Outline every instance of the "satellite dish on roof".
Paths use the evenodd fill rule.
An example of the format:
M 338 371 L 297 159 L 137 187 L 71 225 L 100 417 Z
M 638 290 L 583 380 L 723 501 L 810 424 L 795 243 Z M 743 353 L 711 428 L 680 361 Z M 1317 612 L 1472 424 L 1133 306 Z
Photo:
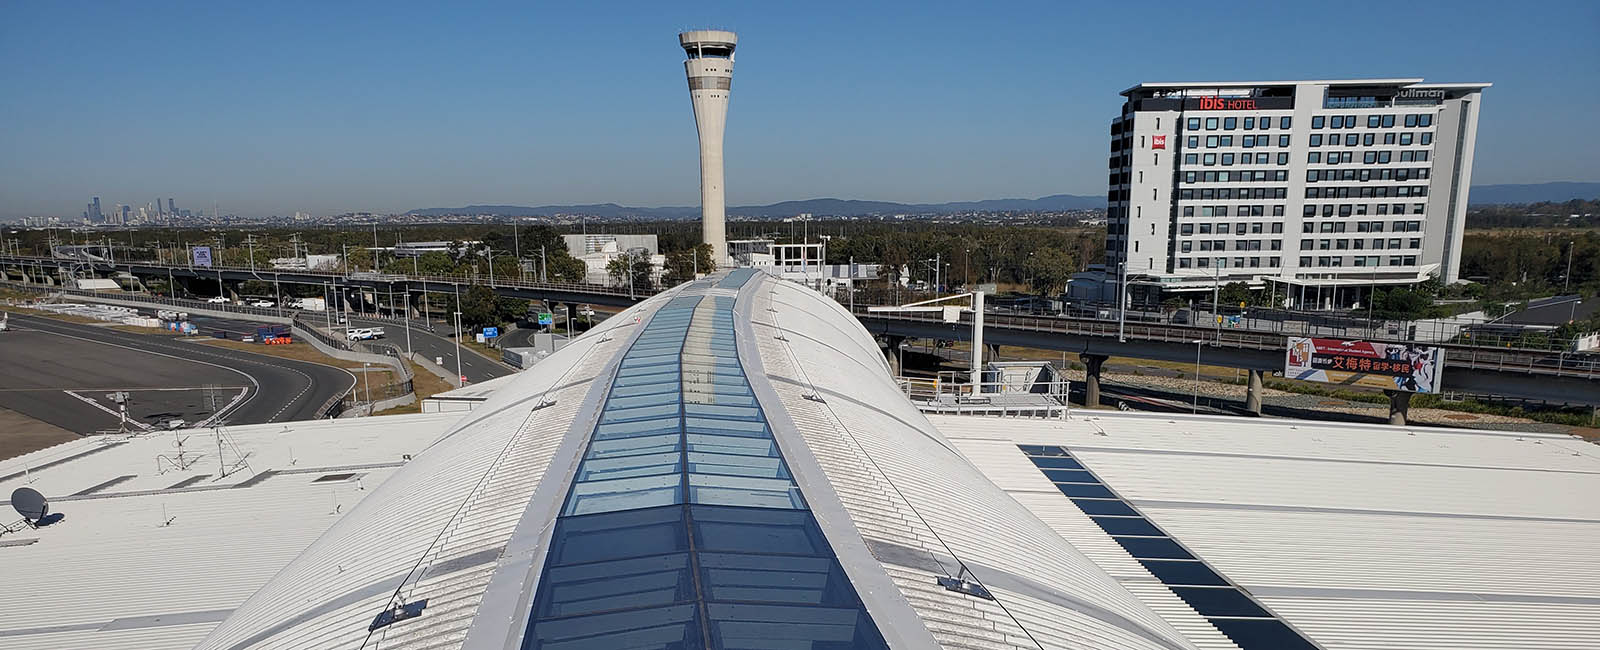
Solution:
M 29 487 L 20 487 L 13 491 L 10 501 L 12 505 L 20 515 L 31 522 L 37 521 L 44 518 L 49 512 L 48 501 L 39 491 Z

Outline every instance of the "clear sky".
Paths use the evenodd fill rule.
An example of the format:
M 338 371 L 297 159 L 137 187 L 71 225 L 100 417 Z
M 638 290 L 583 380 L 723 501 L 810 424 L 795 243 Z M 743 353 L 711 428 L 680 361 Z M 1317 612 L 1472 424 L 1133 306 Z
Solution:
M 741 36 L 727 130 L 727 181 L 730 206 L 825 196 L 915 202 L 1105 193 L 1108 122 L 1121 106 L 1118 92 L 1140 81 L 1417 76 L 1436 82 L 1487 81 L 1474 180 L 1476 184 L 1600 179 L 1600 2 L 952 2 L 948 3 L 596 2 L 421 3 L 381 2 L 0 2 L 0 218 L 42 213 L 76 216 L 93 194 L 109 205 L 176 197 L 181 206 L 250 215 L 382 211 L 482 203 L 529 205 L 604 202 L 632 205 L 694 205 L 698 203 L 696 137 L 675 32 L 692 27 L 734 28 Z

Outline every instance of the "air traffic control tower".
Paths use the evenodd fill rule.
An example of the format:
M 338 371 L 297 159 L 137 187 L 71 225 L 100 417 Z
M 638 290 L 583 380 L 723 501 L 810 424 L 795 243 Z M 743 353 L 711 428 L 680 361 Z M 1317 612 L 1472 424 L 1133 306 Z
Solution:
M 680 43 L 686 53 L 685 68 L 699 137 L 702 207 L 703 241 L 711 245 L 714 258 L 719 266 L 726 267 L 729 261 L 725 233 L 725 200 L 723 142 L 737 37 L 733 32 L 714 30 L 696 30 L 679 34 Z

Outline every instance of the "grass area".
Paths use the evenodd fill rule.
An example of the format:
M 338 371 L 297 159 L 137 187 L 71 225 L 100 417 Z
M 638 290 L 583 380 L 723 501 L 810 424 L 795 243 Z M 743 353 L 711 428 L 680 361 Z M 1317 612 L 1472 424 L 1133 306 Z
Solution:
M 409 362 L 414 376 L 413 385 L 416 396 L 416 400 L 410 404 L 395 407 L 374 413 L 374 415 L 395 415 L 420 413 L 421 401 L 438 393 L 449 391 L 455 388 L 444 379 L 425 369 L 414 362 Z

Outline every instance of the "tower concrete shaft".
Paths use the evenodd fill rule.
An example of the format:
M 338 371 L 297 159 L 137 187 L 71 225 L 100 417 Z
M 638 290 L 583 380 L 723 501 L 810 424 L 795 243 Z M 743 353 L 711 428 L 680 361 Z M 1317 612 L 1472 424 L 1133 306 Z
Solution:
M 716 264 L 726 267 L 729 263 L 725 229 L 726 209 L 725 200 L 723 142 L 737 37 L 732 31 L 698 30 L 680 33 L 680 43 L 686 53 L 685 68 L 699 137 L 703 235 L 703 242 L 710 244 Z

